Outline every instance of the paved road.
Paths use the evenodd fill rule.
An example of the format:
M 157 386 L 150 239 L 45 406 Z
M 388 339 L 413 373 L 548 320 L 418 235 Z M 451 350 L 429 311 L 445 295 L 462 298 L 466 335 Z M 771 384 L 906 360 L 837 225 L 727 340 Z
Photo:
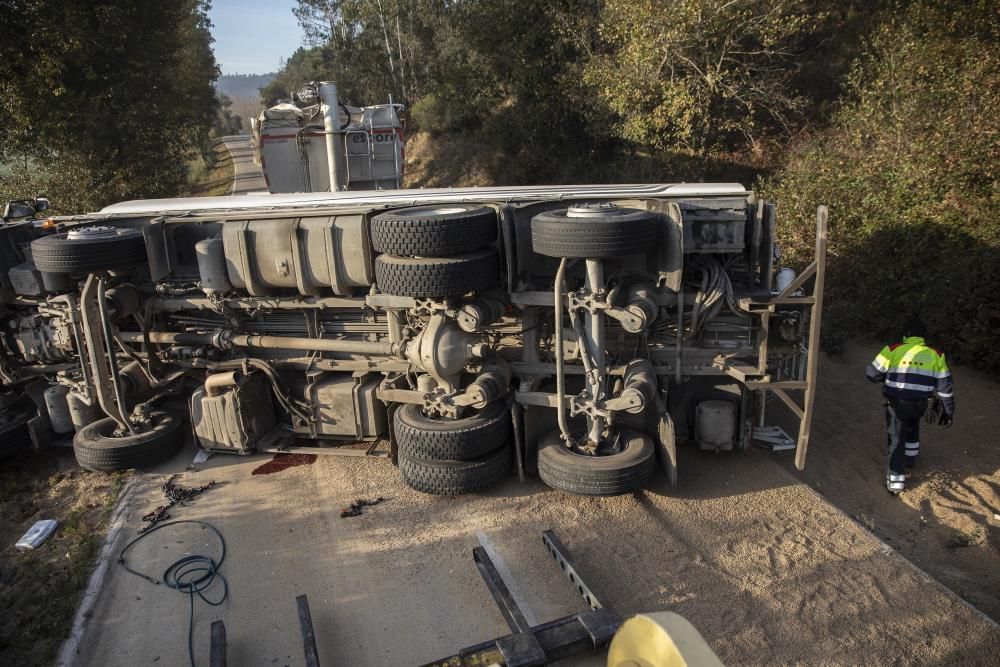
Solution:
M 259 166 L 253 162 L 253 151 L 249 135 L 235 135 L 221 138 L 232 156 L 234 167 L 234 181 L 231 195 L 242 195 L 251 193 L 268 192 L 267 186 Z
M 675 494 L 658 485 L 638 494 L 615 498 L 580 498 L 553 492 L 535 480 L 523 485 L 512 479 L 487 493 L 451 498 L 429 497 L 405 488 L 389 461 L 323 456 L 314 463 L 266 475 L 251 472 L 272 457 L 214 456 L 201 471 L 184 473 L 179 482 L 190 487 L 213 479 L 223 483 L 188 505 L 173 509 L 173 519 L 205 519 L 224 532 L 228 548 L 222 571 L 229 580 L 230 598 L 221 608 L 195 601 L 195 653 L 198 664 L 207 664 L 210 622 L 222 618 L 227 626 L 230 665 L 303 665 L 294 597 L 308 593 L 323 665 L 418 665 L 506 631 L 470 556 L 483 537 L 495 547 L 536 621 L 543 622 L 582 608 L 581 603 L 557 572 L 542 547 L 540 531 L 553 528 L 576 557 L 583 576 L 624 614 L 663 609 L 678 611 L 694 623 L 725 662 L 736 664 L 986 664 L 1000 649 L 998 628 L 924 575 L 762 453 L 717 456 L 684 451 L 684 486 Z M 81 647 L 80 665 L 185 665 L 188 597 L 136 577 L 113 564 Z M 216 552 L 209 531 L 194 529 L 170 535 L 159 533 L 129 554 L 129 563 L 158 577 L 168 563 L 184 554 Z M 158 489 L 168 472 L 184 470 L 194 452 L 191 446 L 175 461 L 141 477 L 122 541 L 135 533 L 141 515 L 163 502 Z M 355 518 L 341 519 L 338 512 L 357 498 L 386 497 L 386 501 Z

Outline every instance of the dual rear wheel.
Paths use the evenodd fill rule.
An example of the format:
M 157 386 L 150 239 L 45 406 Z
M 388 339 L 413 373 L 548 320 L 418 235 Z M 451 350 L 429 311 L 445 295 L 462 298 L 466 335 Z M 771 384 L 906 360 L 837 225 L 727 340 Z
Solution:
M 501 266 L 498 250 L 490 245 L 497 239 L 497 213 L 491 208 L 477 205 L 447 204 L 448 205 L 411 207 L 382 213 L 371 219 L 370 236 L 375 251 L 381 253 L 375 259 L 375 274 L 377 287 L 384 294 L 422 298 L 437 298 L 458 296 L 490 287 L 498 284 Z
M 399 467 L 403 481 L 410 487 L 422 492 L 437 495 L 457 495 L 481 490 L 499 481 L 510 473 L 512 458 L 510 414 L 504 403 L 494 402 L 482 410 L 459 419 L 449 420 L 431 418 L 424 414 L 420 406 L 407 404 L 396 410 L 394 421 L 395 435 L 399 451 Z

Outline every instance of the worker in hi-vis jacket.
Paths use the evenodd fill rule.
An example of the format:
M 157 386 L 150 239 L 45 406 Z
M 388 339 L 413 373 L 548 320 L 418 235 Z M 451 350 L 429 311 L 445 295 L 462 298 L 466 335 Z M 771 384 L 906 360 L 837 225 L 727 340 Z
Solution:
M 925 345 L 926 327 L 919 318 L 913 318 L 906 324 L 903 341 L 885 346 L 867 368 L 866 377 L 872 382 L 884 384 L 884 392 L 888 438 L 888 459 L 887 490 L 897 496 L 905 487 L 905 470 L 914 466 L 919 452 L 919 426 L 930 399 L 936 395 L 940 402 L 941 412 L 938 423 L 946 428 L 952 424 L 955 408 L 955 403 L 952 377 L 942 353 Z

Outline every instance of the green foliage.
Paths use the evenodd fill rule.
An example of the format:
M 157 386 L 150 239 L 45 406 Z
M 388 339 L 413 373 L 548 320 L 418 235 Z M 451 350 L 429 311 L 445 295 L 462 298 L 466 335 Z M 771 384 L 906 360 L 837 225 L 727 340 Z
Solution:
M 814 14 L 810 0 L 751 0 L 739 3 L 728 0 L 608 0 L 602 12 L 597 50 L 584 69 L 584 83 L 600 103 L 596 111 L 606 110 L 617 119 L 613 132 L 623 139 L 660 148 L 682 146 L 693 151 L 732 145 L 735 138 L 757 141 L 766 131 L 788 126 L 803 105 L 803 100 L 789 84 L 798 65 L 804 39 L 826 16 Z
M 291 100 L 294 93 L 302 84 L 311 81 L 327 80 L 334 78 L 325 59 L 325 50 L 319 46 L 310 48 L 299 48 L 286 60 L 274 79 L 260 89 L 261 103 L 266 108 L 274 105 L 280 100 Z
M 433 0 L 301 0 L 296 12 L 313 47 L 300 50 L 289 59 L 272 88 L 264 89 L 265 101 L 273 101 L 322 70 L 322 78 L 336 79 L 342 98 L 363 105 L 392 100 L 410 105 L 412 128 L 437 133 L 476 130 L 485 151 L 502 150 L 505 161 L 516 161 L 523 173 L 536 174 L 551 169 L 554 160 L 574 155 L 587 142 L 580 102 L 578 63 L 589 39 L 584 16 L 595 16 L 600 4 L 597 0 L 556 0 L 542 4 L 528 0 L 474 0 L 448 4 Z M 307 61 L 317 68 L 302 68 Z
M 209 149 L 209 133 L 217 109 L 212 83 L 219 74 L 212 54 L 210 29 L 204 0 L 178 0 L 152 3 L 139 0 L 76 2 L 69 0 L 14 0 L 4 11 L 6 23 L 0 46 L 0 115 L 3 119 L 0 163 L 30 167 L 16 170 L 0 184 L 0 195 L 17 196 L 46 191 L 56 207 L 66 211 L 92 210 L 115 200 L 173 195 L 185 187 L 188 158 L 193 151 Z
M 638 151 L 680 151 L 703 156 L 714 150 L 761 150 L 760 141 L 789 132 L 801 120 L 807 103 L 827 103 L 839 92 L 839 80 L 857 45 L 860 24 L 888 0 L 845 0 L 831 8 L 818 0 L 640 0 L 548 0 L 469 0 L 453 4 L 429 0 L 300 0 L 296 12 L 313 47 L 296 51 L 272 86 L 264 90 L 264 102 L 272 103 L 311 78 L 335 78 L 344 98 L 363 105 L 392 99 L 409 104 L 414 128 L 435 133 L 472 130 L 529 178 L 553 173 L 553 161 L 582 158 L 602 160 Z M 807 68 L 811 57 L 824 66 Z
M 475 120 L 463 113 L 464 109 L 436 93 L 430 93 L 420 98 L 413 103 L 409 111 L 409 117 L 415 127 L 435 135 L 460 128 L 466 127 Z
M 1000 222 L 995 215 L 1000 203 L 997 166 L 1000 161 L 1000 118 L 994 110 L 1000 105 L 1000 54 L 995 47 L 1000 33 L 995 4 L 987 0 L 969 3 L 953 0 L 946 2 L 915 2 L 873 29 L 867 49 L 848 79 L 849 103 L 837 114 L 833 128 L 795 149 L 785 169 L 762 187 L 779 205 L 784 246 L 801 262 L 811 251 L 814 208 L 821 203 L 829 204 L 831 257 L 824 328 L 839 338 L 867 333 L 896 338 L 910 313 L 920 311 L 932 331 L 931 339 L 950 354 L 1000 369 L 1000 351 L 995 344 L 1000 318 Z

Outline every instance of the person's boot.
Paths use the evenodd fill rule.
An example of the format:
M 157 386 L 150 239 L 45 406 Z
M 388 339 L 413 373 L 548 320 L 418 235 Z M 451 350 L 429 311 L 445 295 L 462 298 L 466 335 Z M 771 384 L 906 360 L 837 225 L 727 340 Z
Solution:
M 889 493 L 893 495 L 899 495 L 905 488 L 905 475 L 890 472 L 887 475 L 886 486 Z

